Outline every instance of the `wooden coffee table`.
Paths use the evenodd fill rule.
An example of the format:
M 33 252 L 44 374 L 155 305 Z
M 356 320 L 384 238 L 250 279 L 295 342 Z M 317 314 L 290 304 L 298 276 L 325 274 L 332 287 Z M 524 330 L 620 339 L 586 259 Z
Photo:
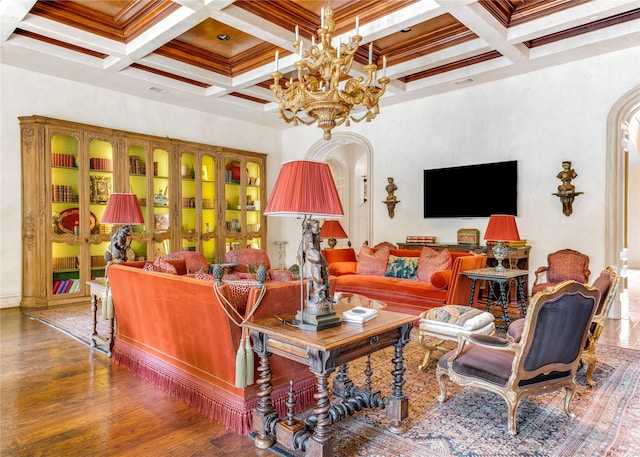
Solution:
M 305 452 L 306 457 L 331 457 L 333 453 L 333 438 L 330 432 L 330 425 L 363 408 L 384 407 L 393 424 L 391 430 L 399 433 L 404 431 L 402 421 L 408 417 L 408 399 L 403 392 L 405 366 L 403 354 L 403 348 L 408 341 L 416 316 L 383 310 L 374 303 L 379 312 L 377 317 L 363 324 L 347 323 L 343 321 L 340 326 L 316 332 L 301 330 L 283 322 L 292 322 L 294 315 L 286 315 L 249 322 L 242 326 L 251 330 L 254 351 L 260 359 L 259 373 L 260 398 L 253 414 L 253 427 L 256 434 L 255 443 L 258 448 L 266 449 L 277 441 L 290 448 Z M 288 418 L 280 419 L 271 401 L 272 377 L 270 366 L 270 357 L 273 353 L 306 365 L 317 378 L 316 406 L 311 419 L 303 423 L 293 419 L 294 402 L 290 402 Z M 364 386 L 357 388 L 349 378 L 347 363 L 390 346 L 396 347 L 391 360 L 392 394 L 386 397 L 371 389 L 371 376 L 369 362 Z M 328 378 L 337 369 L 339 370 L 334 380 L 333 392 L 339 401 L 332 406 L 329 399 Z M 348 303 L 344 300 L 334 306 L 337 316 L 356 305 L 355 299 Z M 361 304 L 367 300 L 357 300 Z

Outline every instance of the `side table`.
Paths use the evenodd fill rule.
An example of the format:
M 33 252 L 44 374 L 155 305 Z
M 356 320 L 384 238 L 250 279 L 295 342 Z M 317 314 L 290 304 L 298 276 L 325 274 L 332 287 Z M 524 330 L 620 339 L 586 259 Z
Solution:
M 498 272 L 493 268 L 484 268 L 480 269 L 463 271 L 461 273 L 472 279 L 472 285 L 469 306 L 473 306 L 473 298 L 475 295 L 476 282 L 479 280 L 487 281 L 489 293 L 487 300 L 486 311 L 490 311 L 492 304 L 501 306 L 503 312 L 503 316 L 495 316 L 503 318 L 504 326 L 496 325 L 496 327 L 506 330 L 511 320 L 508 314 L 508 300 L 506 292 L 506 285 L 512 281 L 516 281 L 516 301 L 519 302 L 523 316 L 526 316 L 526 310 L 528 303 L 528 298 L 524 290 L 524 286 L 528 281 L 528 271 L 524 270 L 508 269 L 503 272 Z M 497 284 L 499 289 L 499 297 L 495 293 L 492 284 Z
M 98 334 L 97 329 L 97 303 L 99 299 L 101 303 L 104 306 L 107 295 L 108 287 L 105 279 L 98 280 L 86 281 L 90 287 L 91 303 L 93 322 L 93 326 L 90 344 L 91 344 L 91 347 L 95 347 L 99 344 L 105 346 L 106 350 L 107 356 L 111 357 L 114 340 L 114 318 L 112 317 L 108 319 L 109 323 L 109 332 L 106 339 L 101 338 Z

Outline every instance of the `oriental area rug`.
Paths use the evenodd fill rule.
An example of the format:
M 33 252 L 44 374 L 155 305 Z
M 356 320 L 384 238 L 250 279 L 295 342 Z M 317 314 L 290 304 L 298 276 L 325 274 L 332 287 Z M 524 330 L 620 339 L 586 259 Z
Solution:
M 85 344 L 90 346 L 93 329 L 93 317 L 91 309 L 91 305 L 75 305 L 54 307 L 45 309 L 38 309 L 30 310 L 23 313 L 29 317 L 38 320 L 56 329 Z M 97 313 L 97 324 L 96 328 L 99 336 L 105 339 L 109 333 L 109 321 L 102 319 L 101 312 L 101 308 L 99 303 Z M 94 349 L 107 353 L 102 347 L 98 346 Z
M 418 371 L 424 352 L 417 340 L 417 331 L 413 330 L 411 340 L 405 347 L 406 382 L 402 389 L 409 400 L 409 416 L 405 433 L 400 436 L 389 431 L 390 422 L 383 410 L 362 410 L 330 426 L 334 439 L 334 453 L 335 457 L 447 457 L 526 457 L 635 457 L 640 456 L 640 351 L 599 344 L 597 351 L 598 361 L 593 376 L 597 386 L 590 388 L 586 383 L 584 367 L 579 370 L 577 378 L 578 388 L 571 405 L 577 418 L 572 420 L 563 413 L 564 390 L 541 396 L 527 397 L 521 402 L 517 416 L 518 434 L 514 437 L 507 435 L 506 404 L 501 397 L 478 388 L 457 386 L 447 379 L 447 401 L 441 404 L 437 400 L 439 389 L 435 376 L 435 365 L 438 354 L 432 357 L 425 372 Z M 88 345 L 92 329 L 91 306 L 83 305 L 28 311 L 27 315 L 51 326 Z M 381 390 L 383 397 L 391 394 L 391 355 L 394 348 L 387 348 L 371 355 L 372 387 Z M 365 358 L 349 365 L 349 376 L 359 386 L 364 378 Z M 276 455 L 298 457 L 303 455 L 276 447 L 270 448 Z M 108 323 L 98 315 L 98 333 L 106 336 Z M 298 414 L 301 419 L 311 411 Z M 455 343 L 447 342 L 451 349 Z
M 338 457 L 358 456 L 377 457 L 413 457 L 454 456 L 458 457 L 513 456 L 557 457 L 618 456 L 623 457 L 640 456 L 640 352 L 611 346 L 598 346 L 598 361 L 593 377 L 597 384 L 591 389 L 586 383 L 584 367 L 580 369 L 577 377 L 578 389 L 571 404 L 577 417 L 572 421 L 564 412 L 564 390 L 545 395 L 525 398 L 519 406 L 517 417 L 518 434 L 512 437 L 507 434 L 506 403 L 501 397 L 478 388 L 457 386 L 447 379 L 447 401 L 441 404 L 437 399 L 439 389 L 435 374 L 436 361 L 433 356 L 424 373 L 417 370 L 424 353 L 417 340 L 417 332 L 413 331 L 411 340 L 405 348 L 406 382 L 402 389 L 409 399 L 409 416 L 406 433 L 398 436 L 388 430 L 390 423 L 383 410 L 374 411 L 362 410 L 331 426 L 334 438 L 334 455 Z M 393 348 L 388 348 L 372 355 L 373 387 L 381 390 L 384 395 L 391 395 L 390 361 Z M 354 382 L 364 378 L 365 363 L 362 359 L 350 364 L 349 373 Z M 274 449 L 281 455 L 302 456 L 282 449 Z

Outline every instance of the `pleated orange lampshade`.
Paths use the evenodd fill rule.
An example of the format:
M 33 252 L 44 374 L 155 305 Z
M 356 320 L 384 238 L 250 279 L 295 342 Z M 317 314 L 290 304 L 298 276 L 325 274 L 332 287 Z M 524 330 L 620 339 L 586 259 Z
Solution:
M 264 214 L 270 216 L 300 217 L 315 218 L 331 218 L 342 217 L 344 213 L 332 175 L 328 164 L 324 162 L 305 160 L 295 160 L 283 164 L 265 208 Z
M 519 241 L 520 238 L 515 218 L 513 215 L 491 215 L 484 237 L 485 240 L 496 241 Z
M 100 223 L 108 224 L 135 225 L 144 224 L 144 220 L 136 194 L 120 193 L 113 193 L 109 195 L 108 201 Z

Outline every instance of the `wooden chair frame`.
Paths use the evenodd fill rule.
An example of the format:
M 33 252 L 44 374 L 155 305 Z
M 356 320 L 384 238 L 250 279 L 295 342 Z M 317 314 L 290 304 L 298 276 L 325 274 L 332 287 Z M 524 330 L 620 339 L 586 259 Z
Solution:
M 615 300 L 621 282 L 621 278 L 615 270 L 615 267 L 608 266 L 600 273 L 609 275 L 610 285 L 605 297 L 601 297 L 600 302 L 600 312 L 593 317 L 591 326 L 587 336 L 586 346 L 582 353 L 582 364 L 586 359 L 587 367 L 586 378 L 587 382 L 591 387 L 595 386 L 592 376 L 597 361 L 596 350 L 598 340 L 602 332 L 608 315 L 612 305 Z

